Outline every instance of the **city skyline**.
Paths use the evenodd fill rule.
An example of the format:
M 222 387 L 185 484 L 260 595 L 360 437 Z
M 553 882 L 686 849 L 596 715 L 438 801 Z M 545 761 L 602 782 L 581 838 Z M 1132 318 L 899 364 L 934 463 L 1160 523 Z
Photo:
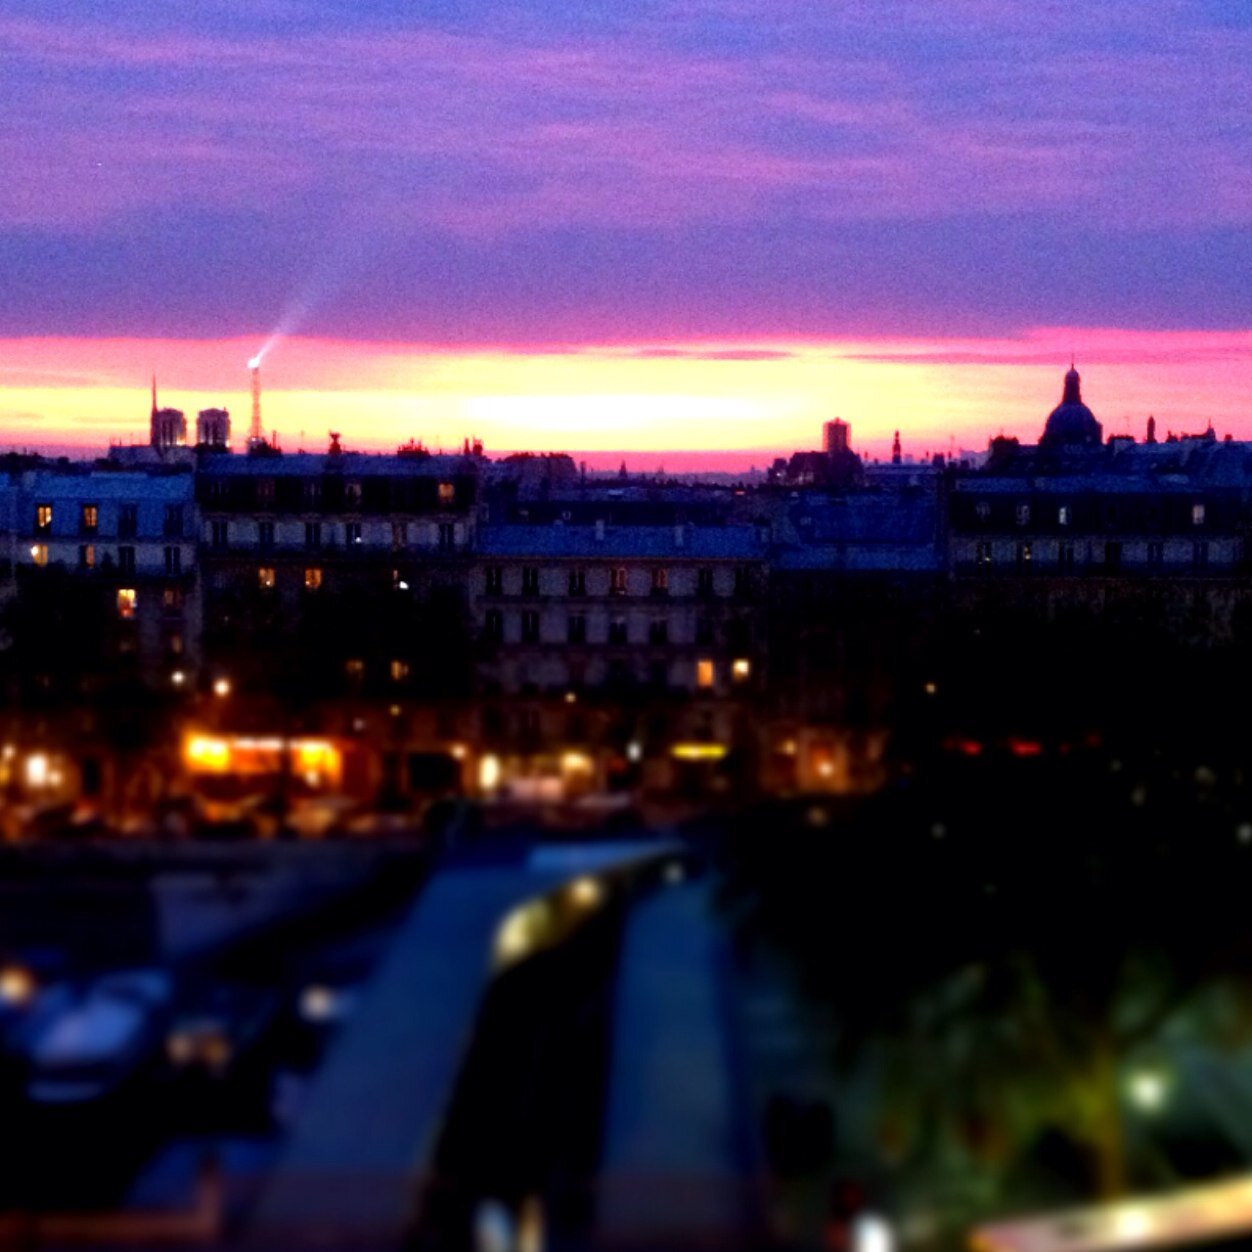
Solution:
M 319 444 L 332 424 L 360 447 L 479 436 L 494 448 L 771 453 L 813 442 L 822 419 L 844 416 L 870 455 L 882 455 L 897 427 L 913 453 L 984 444 L 1000 430 L 1033 439 L 1072 354 L 1109 433 L 1139 432 L 1149 412 L 1165 427 L 1252 433 L 1243 402 L 1252 373 L 1246 269 L 1251 172 L 1242 111 L 1252 77 L 1248 20 L 1209 0 L 1177 0 L 1149 23 L 1125 0 L 1029 15 L 992 0 L 943 6 L 846 4 L 831 12 L 789 0 L 764 17 L 731 0 L 567 11 L 536 0 L 471 7 L 446 1 L 414 15 L 379 1 L 355 6 L 215 3 L 191 15 L 132 0 L 101 14 L 56 16 L 19 2 L 0 23 L 13 125 L 1 142 L 0 245 L 7 295 L 0 317 L 0 416 L 8 445 L 83 445 L 135 436 L 151 370 L 172 404 L 243 404 L 247 359 L 266 343 L 267 417 L 286 439 Z

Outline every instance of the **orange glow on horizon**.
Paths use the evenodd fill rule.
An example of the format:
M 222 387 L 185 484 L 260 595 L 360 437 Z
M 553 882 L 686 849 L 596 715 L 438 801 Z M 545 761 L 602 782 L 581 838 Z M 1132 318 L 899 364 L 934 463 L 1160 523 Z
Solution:
M 288 449 L 322 450 L 329 429 L 343 430 L 345 446 L 366 450 L 391 449 L 411 437 L 452 450 L 471 434 L 483 440 L 489 454 L 515 449 L 605 453 L 744 452 L 744 460 L 820 445 L 821 423 L 836 415 L 850 421 L 857 450 L 883 457 L 897 428 L 909 455 L 982 447 L 1001 431 L 1033 442 L 1059 396 L 1061 376 L 1075 347 L 1085 396 L 1108 433 L 1142 434 L 1147 415 L 1156 415 L 1159 432 L 1200 430 L 1210 421 L 1219 432 L 1252 439 L 1245 397 L 1252 391 L 1252 334 L 1245 332 L 1146 332 L 1052 327 L 1005 339 L 714 342 L 564 346 L 531 349 L 439 347 L 294 338 L 280 341 L 265 359 L 264 423 Z M 230 407 L 236 445 L 246 436 L 250 378 L 241 364 L 255 353 L 256 340 L 96 340 L 27 338 L 0 343 L 0 410 L 9 446 L 103 448 L 110 442 L 146 442 L 150 374 L 156 371 L 160 400 L 193 416 L 200 407 Z

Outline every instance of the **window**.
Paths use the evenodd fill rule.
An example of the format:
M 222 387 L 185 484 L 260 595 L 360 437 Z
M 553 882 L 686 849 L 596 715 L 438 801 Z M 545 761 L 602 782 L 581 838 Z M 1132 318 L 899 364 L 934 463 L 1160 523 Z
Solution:
M 181 573 L 181 548 L 177 545 L 164 547 L 164 563 L 166 575 L 176 575 Z
M 399 683 L 404 681 L 408 678 L 410 671 L 409 663 L 401 659 L 392 659 L 390 663 L 390 673 L 391 681 L 395 683 Z
M 360 546 L 363 542 L 361 522 L 348 522 L 345 526 L 345 542 L 346 546 L 351 547 Z
M 392 522 L 392 545 L 394 549 L 401 549 L 406 547 L 408 543 L 408 526 L 407 522 L 402 521 Z
M 48 548 L 46 544 L 36 544 L 31 547 L 30 552 L 32 561 L 35 566 L 42 567 L 46 566 L 48 562 Z
M 1163 564 L 1163 544 L 1158 541 L 1148 542 L 1147 549 L 1147 563 L 1150 568 L 1160 568 Z
M 1074 568 L 1074 546 L 1072 542 L 1058 543 L 1057 558 L 1057 563 L 1060 570 L 1064 572 L 1072 572 Z
M 648 682 L 653 689 L 658 691 L 666 689 L 669 684 L 668 661 L 658 659 L 650 662 L 648 668 Z
M 437 492 L 438 502 L 441 507 L 448 507 L 453 505 L 455 501 L 455 487 L 453 483 L 449 482 L 439 482 Z
M 363 659 L 359 658 L 348 658 L 345 663 L 345 673 L 349 679 L 358 681 L 362 679 L 364 675 L 365 667 Z
M 181 538 L 183 534 L 183 507 L 179 505 L 166 505 L 164 514 L 163 537 L 176 537 Z
M 137 591 L 132 588 L 119 588 L 116 594 L 116 605 L 118 617 L 124 620 L 130 620 L 135 617 L 137 609 Z
M 736 658 L 732 663 L 732 678 L 737 682 L 745 682 L 751 677 L 751 663 L 749 659 L 745 658 Z
M 80 527 L 83 534 L 94 534 L 98 528 L 99 512 L 97 504 L 85 504 L 81 507 Z
M 749 570 L 745 567 L 736 567 L 734 572 L 733 589 L 734 595 L 741 596 L 747 593 L 750 587 L 750 575 Z
M 714 641 L 714 624 L 712 619 L 705 615 L 696 619 L 695 636 L 695 642 L 699 645 L 711 645 Z
M 1109 541 L 1105 543 L 1104 554 L 1104 562 L 1106 569 L 1110 572 L 1120 571 L 1122 555 L 1122 545 L 1120 541 Z
M 625 645 L 629 642 L 628 627 L 627 620 L 622 617 L 612 618 L 609 624 L 609 635 L 608 640 L 610 644 L 618 646 Z
M 668 592 L 668 569 L 658 566 L 651 571 L 651 592 L 653 596 L 665 596 Z
M 261 550 L 267 551 L 272 549 L 274 545 L 274 523 L 271 521 L 262 521 L 258 523 L 258 545 Z
M 1020 503 L 1016 506 L 1015 513 L 1016 521 L 1019 526 L 1024 526 L 1029 524 L 1030 520 L 1030 504 Z
M 177 586 L 166 586 L 162 592 L 162 611 L 165 616 L 177 616 L 182 612 L 184 601 L 183 590 Z
M 120 505 L 118 516 L 118 539 L 134 538 L 138 531 L 138 505 L 131 503 Z
M 978 520 L 985 523 L 991 517 L 991 506 L 988 501 L 982 500 L 976 503 L 975 508 L 975 515 Z
M 360 481 L 347 481 L 344 486 L 344 497 L 345 507 L 352 509 L 360 508 L 362 496 L 362 489 Z
M 1209 549 L 1209 544 L 1205 541 L 1198 541 L 1193 546 L 1193 556 L 1192 563 L 1194 569 L 1199 570 L 1206 569 L 1208 565 Z
M 1027 571 L 1030 567 L 1032 556 L 1032 546 L 1028 543 L 1018 543 L 1016 553 L 1017 566 L 1020 571 Z
M 1059 526 L 1069 526 L 1072 521 L 1072 513 L 1071 508 L 1067 503 L 1058 507 L 1057 521 Z
M 489 609 L 485 617 L 485 632 L 488 639 L 495 641 L 502 641 L 504 637 L 502 612 L 498 609 Z
M 84 544 L 79 547 L 79 554 L 78 563 L 80 568 L 85 569 L 90 569 L 95 567 L 95 546 L 92 544 Z
M 438 529 L 438 548 L 443 551 L 452 551 L 455 547 L 456 535 L 454 523 L 440 523 Z
M 323 583 L 323 570 L 319 567 L 306 567 L 303 573 L 303 586 L 306 591 L 315 591 L 321 588 Z
M 52 521 L 52 506 L 49 502 L 36 505 L 35 532 L 41 534 L 46 534 L 51 531 Z
M 666 645 L 669 640 L 669 624 L 666 618 L 658 618 L 649 623 L 649 643 L 653 645 Z
M 714 592 L 714 583 L 713 570 L 709 568 L 700 568 L 697 572 L 697 595 L 704 597 L 712 596 Z
M 992 546 L 990 542 L 983 541 L 976 544 L 975 553 L 975 561 L 978 566 L 989 566 L 992 562 Z
M 1196 503 L 1192 505 L 1191 514 L 1191 518 L 1193 526 L 1200 526 L 1204 525 L 1205 521 L 1206 508 L 1204 503 Z
M 259 567 L 257 572 L 258 584 L 259 588 L 264 591 L 269 591 L 274 589 L 276 584 L 276 575 L 273 567 Z
M 527 566 L 522 569 L 522 594 L 527 595 L 537 595 L 539 591 L 539 567 Z
M 610 588 L 611 594 L 620 595 L 626 594 L 627 590 L 627 570 L 623 567 L 616 567 L 611 570 Z
M 229 523 L 224 520 L 211 522 L 211 547 L 216 550 L 226 550 L 229 545 Z
M 182 634 L 174 633 L 168 636 L 166 641 L 168 653 L 172 656 L 180 656 L 184 650 L 184 644 Z
M 306 507 L 315 508 L 320 506 L 322 494 L 321 481 L 314 479 L 306 479 L 303 484 L 303 496 Z
M 586 594 L 586 571 L 580 567 L 569 571 L 568 582 L 568 594 L 572 596 L 582 596 Z
M 275 494 L 275 484 L 273 478 L 259 478 L 255 486 L 255 495 L 258 506 L 266 509 L 272 505 Z
M 522 642 L 534 643 L 539 641 L 540 633 L 540 624 L 538 611 L 533 610 L 527 610 L 522 613 Z
M 499 595 L 503 593 L 503 568 L 499 566 L 488 566 L 485 571 L 485 590 L 488 595 Z
M 572 614 L 567 620 L 567 638 L 569 643 L 576 644 L 582 644 L 586 642 L 586 634 L 587 620 L 585 614 Z
M 135 568 L 135 548 L 131 546 L 119 546 L 118 551 L 118 569 L 121 574 L 126 575 L 134 574 Z
M 696 663 L 696 686 L 701 689 L 709 689 L 713 687 L 715 679 L 715 671 L 714 660 L 707 658 L 699 658 Z
M 305 548 L 312 550 L 319 550 L 322 545 L 322 528 L 320 522 L 305 522 Z

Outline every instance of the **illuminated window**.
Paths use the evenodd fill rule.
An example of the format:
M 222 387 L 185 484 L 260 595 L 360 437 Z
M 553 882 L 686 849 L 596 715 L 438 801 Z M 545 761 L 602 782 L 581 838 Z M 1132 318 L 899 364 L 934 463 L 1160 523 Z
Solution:
M 611 570 L 611 578 L 610 589 L 612 594 L 625 594 L 627 590 L 627 570 L 623 567 L 616 567 Z
M 440 482 L 438 485 L 438 501 L 441 506 L 449 506 L 453 504 L 455 500 L 455 488 L 453 483 L 449 482 Z
M 51 529 L 52 521 L 52 505 L 46 503 L 37 505 L 36 510 L 35 528 L 38 533 L 46 533 Z
M 261 590 L 271 590 L 275 587 L 276 581 L 275 571 L 273 567 L 258 567 L 258 585 Z
M 751 676 L 751 664 L 749 659 L 745 658 L 736 658 L 732 664 L 732 672 L 733 678 L 737 681 L 745 681 Z
M 86 569 L 94 568 L 95 563 L 95 547 L 91 544 L 80 545 L 79 552 L 79 567 Z
M 81 511 L 81 528 L 84 533 L 94 533 L 98 527 L 98 506 L 94 504 L 83 504 Z
M 116 599 L 118 617 L 122 619 L 129 620 L 134 618 L 137 606 L 137 591 L 132 588 L 118 588 Z
M 176 586 L 168 586 L 162 590 L 162 610 L 165 615 L 176 616 L 182 612 L 184 601 L 182 589 Z
M 1058 509 L 1058 524 L 1062 526 L 1067 526 L 1071 524 L 1072 516 L 1070 505 L 1061 505 Z
M 410 666 L 406 661 L 398 659 L 393 659 L 390 664 L 390 675 L 393 682 L 401 682 L 408 678 L 410 671 Z
M 309 591 L 313 591 L 318 589 L 322 586 L 323 580 L 323 572 L 321 568 L 315 567 L 309 567 L 304 570 L 303 581 L 304 588 Z
M 1200 526 L 1205 523 L 1205 505 L 1202 503 L 1197 503 L 1192 505 L 1191 516 L 1193 525 Z
M 168 636 L 167 643 L 167 649 L 170 655 L 174 656 L 178 656 L 182 654 L 184 650 L 183 638 L 181 634 L 173 633 Z
M 364 673 L 364 661 L 359 658 L 351 658 L 346 661 L 345 668 L 348 677 L 354 679 L 359 679 L 363 677 Z
M 48 562 L 48 548 L 46 544 L 36 544 L 31 547 L 30 553 L 33 564 L 40 567 L 46 566 Z
M 715 669 L 713 659 L 701 658 L 696 661 L 696 678 L 697 688 L 708 689 L 713 687 L 715 679 Z

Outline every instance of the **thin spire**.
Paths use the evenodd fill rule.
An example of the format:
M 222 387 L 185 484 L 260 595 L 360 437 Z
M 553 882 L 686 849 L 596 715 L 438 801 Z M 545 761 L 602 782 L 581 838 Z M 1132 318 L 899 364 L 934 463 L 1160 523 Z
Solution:
M 151 412 L 154 417 L 158 411 L 157 392 L 157 384 L 155 372 L 153 372 L 151 384 L 152 396 L 152 407 Z

